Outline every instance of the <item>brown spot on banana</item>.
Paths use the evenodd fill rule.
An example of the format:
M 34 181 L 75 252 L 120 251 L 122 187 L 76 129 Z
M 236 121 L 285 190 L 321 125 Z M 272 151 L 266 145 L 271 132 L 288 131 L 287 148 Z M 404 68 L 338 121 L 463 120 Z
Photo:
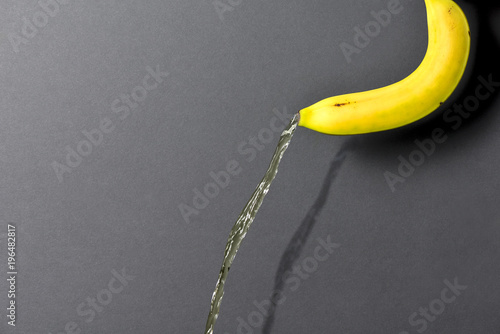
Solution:
M 339 107 L 346 105 L 351 104 L 351 102 L 347 102 L 343 103 L 338 103 L 334 104 L 334 106 Z M 356 103 L 355 101 L 354 103 Z

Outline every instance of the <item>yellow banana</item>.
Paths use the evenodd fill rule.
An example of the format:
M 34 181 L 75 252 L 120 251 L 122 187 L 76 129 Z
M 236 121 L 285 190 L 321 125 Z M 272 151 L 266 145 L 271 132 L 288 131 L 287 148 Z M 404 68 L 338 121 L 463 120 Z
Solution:
M 299 111 L 300 116 L 299 125 L 327 134 L 344 135 L 368 133 L 386 130 L 399 127 L 410 123 L 422 118 L 438 108 L 452 93 L 458 84 L 465 70 L 470 50 L 470 32 L 466 16 L 458 5 L 450 0 L 425 0 L 427 14 L 428 32 L 428 47 L 424 58 L 418 68 L 407 77 L 396 83 L 377 89 L 327 98 Z

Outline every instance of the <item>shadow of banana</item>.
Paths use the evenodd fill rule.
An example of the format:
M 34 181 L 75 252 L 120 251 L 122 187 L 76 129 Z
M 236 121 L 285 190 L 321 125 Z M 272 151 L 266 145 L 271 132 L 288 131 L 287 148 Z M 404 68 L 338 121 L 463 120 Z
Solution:
M 356 137 L 349 137 L 343 144 L 340 149 L 331 162 L 318 196 L 292 237 L 281 257 L 275 277 L 273 291 L 271 296 L 283 293 L 284 283 L 284 275 L 291 270 L 294 264 L 299 258 L 311 232 L 327 200 L 331 186 L 344 162 L 347 154 L 355 149 L 359 142 Z M 264 322 L 262 334 L 270 334 L 274 323 L 277 304 L 271 303 Z M 273 298 L 268 299 L 273 301 Z

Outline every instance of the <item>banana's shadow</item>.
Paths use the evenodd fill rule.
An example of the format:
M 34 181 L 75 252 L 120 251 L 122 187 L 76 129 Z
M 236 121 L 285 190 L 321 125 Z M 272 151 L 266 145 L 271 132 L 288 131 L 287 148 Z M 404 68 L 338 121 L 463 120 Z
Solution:
M 313 204 L 290 240 L 280 260 L 275 277 L 273 289 L 271 296 L 270 301 L 274 300 L 274 297 L 282 294 L 284 287 L 285 276 L 291 269 L 300 256 L 310 234 L 317 220 L 317 218 L 322 210 L 327 200 L 330 188 L 346 158 L 347 153 L 355 149 L 359 143 L 358 137 L 353 137 L 346 140 L 339 151 L 334 157 L 332 161 L 317 198 Z M 274 323 L 277 305 L 271 302 L 264 323 L 262 333 L 267 334 L 271 333 L 272 327 Z
M 441 128 L 447 133 L 459 136 L 474 124 L 481 118 L 491 117 L 493 115 L 488 112 L 500 93 L 500 87 L 494 87 L 494 91 L 487 91 L 483 87 L 482 94 L 490 93 L 487 98 L 479 101 L 479 105 L 471 111 L 466 118 L 449 109 L 454 109 L 454 104 L 461 104 L 468 98 L 477 96 L 476 89 L 483 83 L 477 78 L 481 77 L 488 82 L 490 75 L 495 82 L 500 82 L 500 46 L 492 25 L 494 10 L 500 10 L 500 4 L 495 4 L 485 1 L 464 1 L 473 5 L 475 13 L 467 12 L 466 14 L 475 14 L 477 22 L 471 26 L 471 34 L 473 38 L 470 51 L 476 53 L 467 66 L 468 77 L 466 82 L 461 82 L 458 88 L 462 87 L 461 93 L 455 94 L 440 108 L 421 120 L 401 128 L 361 136 L 366 138 L 363 144 L 361 155 L 367 154 L 372 155 L 385 155 L 395 143 L 399 145 L 411 145 L 416 138 L 429 137 L 434 129 Z M 447 112 L 449 117 L 444 118 Z M 455 121 L 450 121 L 453 116 Z M 448 149 L 443 145 L 444 150 Z M 460 117 L 460 121 L 456 118 Z

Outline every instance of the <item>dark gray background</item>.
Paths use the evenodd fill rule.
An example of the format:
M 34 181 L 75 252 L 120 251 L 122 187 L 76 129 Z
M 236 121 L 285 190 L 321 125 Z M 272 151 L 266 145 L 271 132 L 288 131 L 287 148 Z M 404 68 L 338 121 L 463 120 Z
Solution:
M 269 126 L 275 108 L 292 113 L 328 96 L 380 87 L 402 79 L 417 67 L 426 51 L 427 33 L 424 1 L 401 0 L 404 9 L 348 64 L 339 47 L 341 42 L 352 43 L 355 26 L 363 26 L 372 19 L 369 11 L 387 8 L 388 1 L 350 0 L 286 0 L 237 2 L 220 19 L 211 1 L 70 1 L 16 53 L 7 36 L 20 32 L 24 17 L 31 18 L 41 8 L 35 0 L 0 2 L 0 87 L 1 91 L 0 136 L 1 268 L 6 273 L 6 223 L 13 222 L 18 227 L 18 318 L 15 330 L 6 324 L 7 287 L 4 274 L 0 281 L 1 333 L 60 333 L 68 322 L 76 322 L 83 333 L 202 333 L 229 230 L 266 169 L 278 136 L 250 162 L 236 150 L 240 144 Z M 383 133 L 360 136 L 361 146 L 348 155 L 301 257 L 311 257 L 319 239 L 328 237 L 341 245 L 296 291 L 286 290 L 286 301 L 278 309 L 273 333 L 418 333 L 408 322 L 408 316 L 438 298 L 446 280 L 457 280 L 468 288 L 429 325 L 425 333 L 500 333 L 499 306 L 500 215 L 499 198 L 500 99 L 494 94 L 455 132 L 441 120 L 444 110 L 474 92 L 479 74 L 500 79 L 492 58 L 498 60 L 499 11 L 459 1 L 470 20 L 473 42 L 470 65 L 458 92 L 441 109 L 418 124 Z M 282 162 L 281 169 L 232 267 L 215 333 L 237 333 L 238 317 L 245 318 L 256 309 L 252 302 L 269 298 L 280 255 L 318 194 L 332 158 L 347 137 L 328 136 L 299 127 Z M 413 140 L 428 138 L 435 127 L 446 129 L 449 138 L 393 193 L 384 179 L 384 171 L 397 172 L 399 154 L 407 157 L 416 147 Z M 51 163 L 64 162 L 66 145 L 74 148 L 84 138 L 81 131 L 96 128 L 106 116 L 117 126 L 89 156 L 59 183 Z M 179 204 L 192 204 L 193 192 L 211 181 L 209 173 L 221 171 L 232 158 L 240 163 L 242 172 L 187 224 L 180 215 Z M 126 120 L 120 121 L 111 110 L 112 102 L 141 83 L 147 68 L 157 66 L 171 73 Z M 105 289 L 115 268 L 136 276 L 90 323 L 76 313 L 76 306 Z

